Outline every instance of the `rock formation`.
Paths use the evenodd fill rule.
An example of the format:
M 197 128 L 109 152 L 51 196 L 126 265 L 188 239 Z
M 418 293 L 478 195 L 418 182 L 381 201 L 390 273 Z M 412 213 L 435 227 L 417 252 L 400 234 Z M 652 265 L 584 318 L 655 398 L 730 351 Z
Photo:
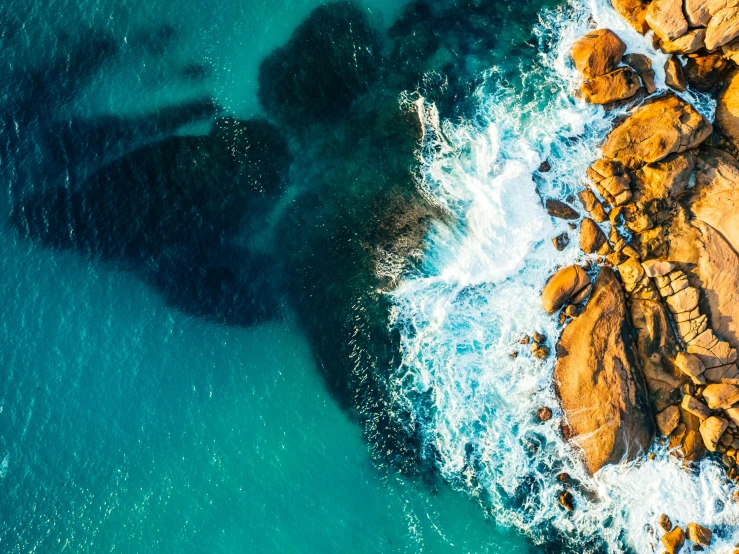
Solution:
M 655 429 L 666 439 L 671 452 L 688 463 L 697 461 L 707 452 L 720 456 L 730 478 L 739 478 L 739 371 L 737 364 L 739 341 L 739 214 L 739 163 L 734 156 L 739 145 L 739 70 L 729 73 L 728 85 L 719 95 L 715 127 L 692 106 L 670 92 L 652 96 L 631 109 L 604 140 L 601 157 L 587 170 L 588 183 L 578 197 L 589 216 L 581 222 L 580 248 L 586 254 L 606 257 L 585 310 L 564 329 L 557 348 L 555 386 L 563 405 L 565 434 L 582 451 L 588 469 L 595 472 L 604 464 L 629 459 L 650 448 Z M 684 91 L 686 84 L 710 92 L 739 57 L 739 10 L 722 1 L 655 0 L 648 4 L 614 2 L 614 7 L 638 29 L 638 19 L 632 16 L 644 10 L 644 21 L 657 34 L 662 51 L 672 54 L 665 68 L 668 86 Z M 626 71 L 635 71 L 645 85 L 652 61 L 640 54 L 628 54 L 615 61 L 623 51 L 609 30 L 591 32 L 572 49 L 576 67 L 585 79 L 580 94 L 591 103 L 602 103 L 607 92 L 619 96 L 624 87 L 618 81 Z M 568 267 L 551 279 L 544 291 L 543 303 L 552 312 L 565 306 L 576 277 Z M 666 551 L 679 551 L 685 538 L 679 526 L 662 536 Z M 688 530 L 695 544 L 710 544 L 710 531 L 692 523 Z M 609 45 L 598 57 L 586 51 L 602 43 Z M 683 66 L 674 53 L 688 57 L 683 73 Z M 599 224 L 611 226 L 605 234 Z M 708 140 L 722 150 L 704 144 Z
M 654 437 L 655 426 L 634 343 L 625 298 L 618 279 L 612 270 L 603 267 L 594 285 L 592 296 L 582 314 L 566 327 L 557 346 L 557 363 L 554 376 L 555 384 L 565 415 L 565 434 L 581 449 L 588 469 L 594 473 L 605 464 L 631 460 L 649 448 Z

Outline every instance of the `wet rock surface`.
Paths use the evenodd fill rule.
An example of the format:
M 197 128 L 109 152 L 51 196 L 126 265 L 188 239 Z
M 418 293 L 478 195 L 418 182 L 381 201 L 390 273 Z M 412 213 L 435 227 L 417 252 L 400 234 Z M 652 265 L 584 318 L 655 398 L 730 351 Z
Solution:
M 605 464 L 633 459 L 648 449 L 655 435 L 655 426 L 635 346 L 631 338 L 632 331 L 621 285 L 612 269 L 603 268 L 596 280 L 591 298 L 582 314 L 566 327 L 557 346 L 557 362 L 554 376 L 556 389 L 565 413 L 565 435 L 582 451 L 587 467 L 593 474 Z

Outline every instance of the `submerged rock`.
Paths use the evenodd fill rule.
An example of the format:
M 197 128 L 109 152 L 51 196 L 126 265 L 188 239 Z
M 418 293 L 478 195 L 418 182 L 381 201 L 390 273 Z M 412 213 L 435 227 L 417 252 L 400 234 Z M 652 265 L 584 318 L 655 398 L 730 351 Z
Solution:
M 91 257 L 112 261 L 137 271 L 145 280 L 158 288 L 170 302 L 183 311 L 227 323 L 250 325 L 275 316 L 278 304 L 265 270 L 270 266 L 265 255 L 256 256 L 232 242 L 242 225 L 283 191 L 290 158 L 286 144 L 275 128 L 263 120 L 238 121 L 231 119 L 219 119 L 208 136 L 174 137 L 139 149 L 104 167 L 74 190 L 60 188 L 35 195 L 23 201 L 13 212 L 11 221 L 22 234 L 47 246 L 74 250 Z
M 565 415 L 565 436 L 581 449 L 587 468 L 594 474 L 604 465 L 633 459 L 649 449 L 655 434 L 655 424 L 647 398 L 647 393 L 631 334 L 625 300 L 621 286 L 612 270 L 603 267 L 596 281 L 591 298 L 582 314 L 566 327 L 557 346 L 558 358 L 554 376 L 555 384 Z
M 350 2 L 340 1 L 320 6 L 295 30 L 287 44 L 275 50 L 262 62 L 259 72 L 259 99 L 267 114 L 291 128 L 304 128 L 316 123 L 335 121 L 345 116 L 355 100 L 367 91 L 379 79 L 381 63 L 379 38 L 362 11 Z

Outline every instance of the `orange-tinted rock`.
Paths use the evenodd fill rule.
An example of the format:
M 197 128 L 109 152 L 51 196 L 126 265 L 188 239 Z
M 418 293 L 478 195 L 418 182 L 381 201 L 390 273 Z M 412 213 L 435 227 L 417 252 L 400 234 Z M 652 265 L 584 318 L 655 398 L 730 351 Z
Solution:
M 630 98 L 636 94 L 640 87 L 640 82 L 636 73 L 632 70 L 628 68 L 620 68 L 612 72 L 592 78 L 584 82 L 580 87 L 580 91 L 584 99 L 588 102 L 592 104 L 602 105 Z
M 542 292 L 542 305 L 547 312 L 552 313 L 563 306 L 566 303 L 572 301 L 578 302 L 583 300 L 586 295 L 590 292 L 590 278 L 582 267 L 576 265 L 572 265 L 564 268 L 555 273 L 547 282 Z
M 649 26 L 646 21 L 646 14 L 649 3 L 645 0 L 611 0 L 611 3 L 616 11 L 636 30 L 643 35 L 649 30 Z
M 633 168 L 637 168 L 647 163 L 660 161 L 670 154 L 682 152 L 694 148 L 703 142 L 712 133 L 712 125 L 688 103 L 671 94 L 666 94 L 640 107 L 628 118 L 611 132 L 607 138 L 602 150 L 605 157 L 618 160 Z
M 555 370 L 555 384 L 565 415 L 566 434 L 570 440 L 582 450 L 587 468 L 593 473 L 606 464 L 635 459 L 639 454 L 648 450 L 654 438 L 655 425 L 633 342 L 623 291 L 613 271 L 603 267 L 593 289 L 593 294 L 583 313 L 565 328 L 557 347 L 558 360 Z
M 584 78 L 593 78 L 614 71 L 618 66 L 626 49 L 625 43 L 614 33 L 607 29 L 599 29 L 585 35 L 574 42 L 571 48 L 571 52 L 576 68 Z
M 665 83 L 670 87 L 680 92 L 685 92 L 687 84 L 682 65 L 678 57 L 673 54 L 667 61 L 664 66 L 665 74 Z
M 716 110 L 715 122 L 723 134 L 735 147 L 739 148 L 739 70 L 734 70 L 727 79 L 728 87 L 719 95 Z
M 646 15 L 646 21 L 658 37 L 663 40 L 673 40 L 685 34 L 688 30 L 688 23 L 683 13 L 682 0 L 653 0 L 648 7 Z

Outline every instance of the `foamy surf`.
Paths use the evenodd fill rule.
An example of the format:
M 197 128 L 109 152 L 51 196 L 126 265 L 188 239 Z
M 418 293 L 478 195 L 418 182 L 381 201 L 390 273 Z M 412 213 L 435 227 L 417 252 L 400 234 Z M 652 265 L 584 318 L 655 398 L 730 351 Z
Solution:
M 423 185 L 436 202 L 447 207 L 459 221 L 458 229 L 437 228 L 430 238 L 430 247 L 421 275 L 405 282 L 395 293 L 394 325 L 402 332 L 403 367 L 399 396 L 416 414 L 426 440 L 438 451 L 440 471 L 448 481 L 475 497 L 502 523 L 516 528 L 538 542 L 562 540 L 585 551 L 648 552 L 661 547 L 656 532 L 658 514 L 668 511 L 674 522 L 683 525 L 693 521 L 715 528 L 713 552 L 730 552 L 739 539 L 739 506 L 731 500 L 734 491 L 717 465 L 704 459 L 699 474 L 689 473 L 660 446 L 655 446 L 655 460 L 606 467 L 594 477 L 588 476 L 559 431 L 561 413 L 544 425 L 533 420 L 538 406 L 558 406 L 552 385 L 553 360 L 537 361 L 518 341 L 522 336 L 539 330 L 554 342 L 560 333 L 556 321 L 541 309 L 538 292 L 556 267 L 585 259 L 577 245 L 578 232 L 546 214 L 539 197 L 566 199 L 581 190 L 586 167 L 597 158 L 598 148 L 616 116 L 572 98 L 579 80 L 569 61 L 569 47 L 575 39 L 594 27 L 610 27 L 628 44 L 628 51 L 652 57 L 658 88 L 664 88 L 664 54 L 653 49 L 649 38 L 639 35 L 624 22 L 606 0 L 573 0 L 568 7 L 543 14 L 536 32 L 540 40 L 553 45 L 531 72 L 539 89 L 550 91 L 523 104 L 521 91 L 499 88 L 493 96 L 480 94 L 478 123 L 439 122 L 432 110 L 424 110 L 427 135 L 436 139 L 434 158 L 427 164 Z M 560 509 L 557 497 L 562 488 L 555 476 L 564 471 L 583 485 L 575 488 L 576 510 L 570 513 Z M 711 119 L 715 106 L 708 96 L 689 91 L 681 95 Z M 551 238 L 563 232 L 570 234 L 570 245 L 560 253 L 553 248 Z M 553 168 L 547 173 L 536 172 L 545 159 Z

